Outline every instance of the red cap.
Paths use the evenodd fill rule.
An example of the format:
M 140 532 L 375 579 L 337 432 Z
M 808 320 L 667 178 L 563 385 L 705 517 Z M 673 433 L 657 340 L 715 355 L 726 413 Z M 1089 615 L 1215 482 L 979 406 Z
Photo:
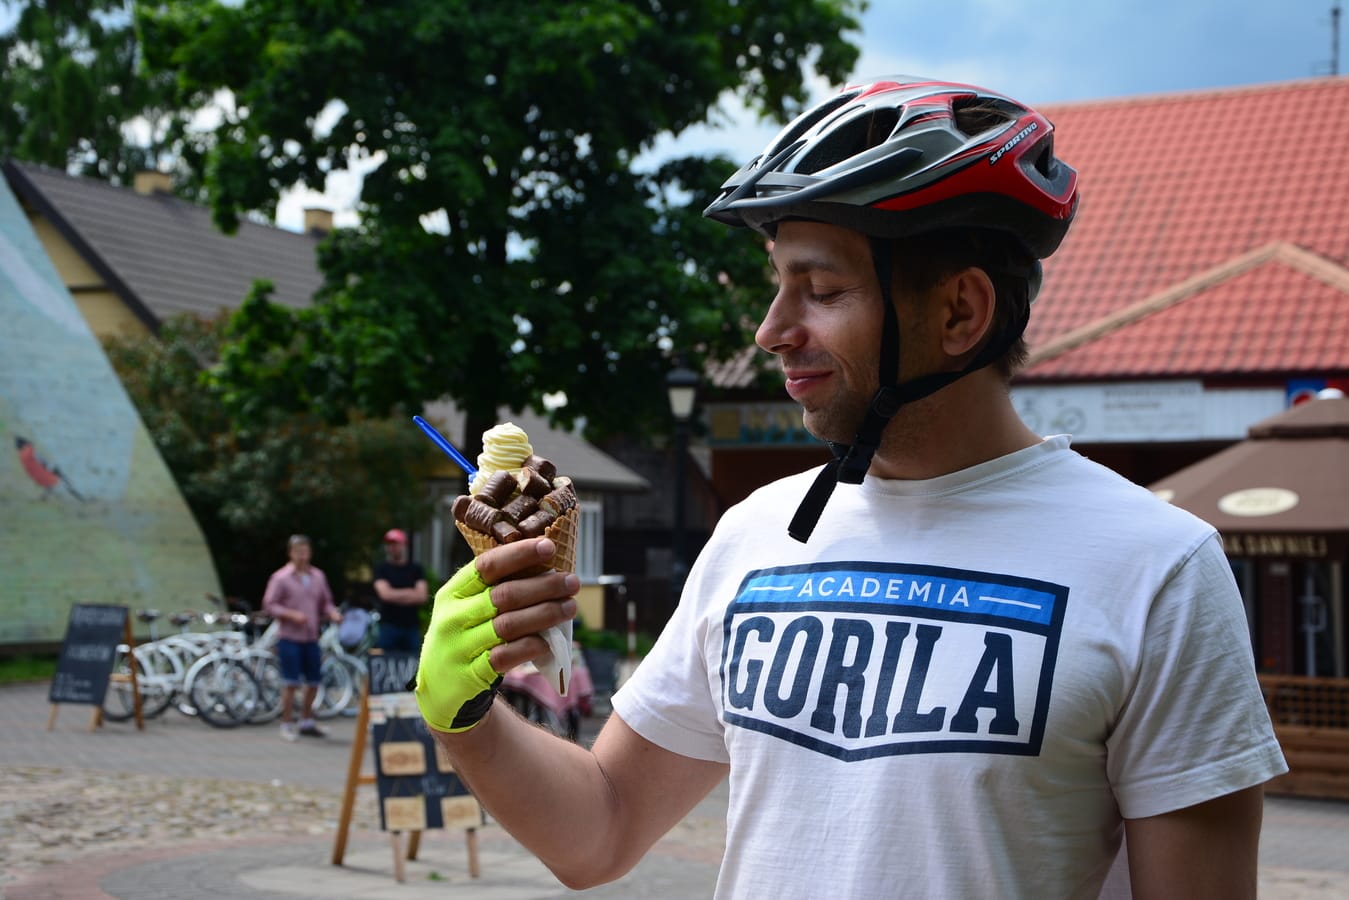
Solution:
M 395 528 L 388 530 L 384 535 L 382 540 L 386 543 L 396 543 L 407 544 L 407 538 L 404 531 Z

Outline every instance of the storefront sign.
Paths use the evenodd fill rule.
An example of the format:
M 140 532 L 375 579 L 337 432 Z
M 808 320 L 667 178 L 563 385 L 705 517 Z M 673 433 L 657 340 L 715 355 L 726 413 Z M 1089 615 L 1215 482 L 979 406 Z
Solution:
M 1284 409 L 1284 391 L 1280 388 L 1238 388 L 1208 389 L 1198 380 L 1014 386 L 1011 393 L 1015 409 L 1030 429 L 1041 435 L 1070 433 L 1078 443 L 1115 443 L 1205 440 L 1238 440 L 1244 437 L 1250 424 Z
M 1240 517 L 1258 517 L 1277 514 L 1291 510 L 1297 506 L 1300 499 L 1297 493 L 1288 489 L 1272 487 L 1260 487 L 1243 489 L 1229 493 L 1219 499 L 1217 505 L 1219 510 L 1228 515 Z
M 1318 535 L 1262 534 L 1224 534 L 1222 538 L 1225 554 L 1230 557 L 1264 557 L 1322 559 L 1330 555 L 1330 544 L 1326 537 Z
M 707 408 L 708 424 L 708 443 L 714 446 L 761 445 L 790 446 L 817 446 L 821 443 L 803 427 L 801 407 L 794 403 L 749 403 L 745 404 L 709 404 Z

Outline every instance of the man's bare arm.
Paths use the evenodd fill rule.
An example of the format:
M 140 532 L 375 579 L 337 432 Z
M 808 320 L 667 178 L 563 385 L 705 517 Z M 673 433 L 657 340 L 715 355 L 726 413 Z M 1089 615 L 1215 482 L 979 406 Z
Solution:
M 461 734 L 436 733 L 465 783 L 494 818 L 535 855 L 568 887 L 578 890 L 609 882 L 627 873 L 654 844 L 726 776 L 728 766 L 678 755 L 645 740 L 615 715 L 610 717 L 591 751 L 557 737 L 520 717 L 501 699 L 479 726 Z
M 1256 897 L 1258 845 L 1263 811 L 1263 786 L 1256 786 L 1170 813 L 1125 821 L 1130 879 L 1134 898 L 1219 897 L 1231 900 Z
M 500 698 L 486 716 L 472 728 L 456 733 L 432 731 L 473 793 L 504 827 L 542 860 L 566 886 L 578 889 L 610 881 L 622 875 L 728 773 L 725 765 L 678 755 L 644 740 L 616 716 L 611 716 L 591 751 L 564 740 L 522 719 Z M 511 579 L 513 573 L 552 556 L 552 542 L 521 541 L 486 552 L 475 561 L 481 579 L 492 586 L 493 628 L 503 642 L 490 650 L 491 669 L 499 673 L 542 655 L 548 647 L 538 633 L 575 615 L 576 575 L 554 572 L 531 578 Z
M 377 579 L 373 585 L 375 591 L 380 600 L 387 603 L 410 605 L 418 605 L 427 601 L 428 589 L 425 580 L 419 580 L 413 587 L 405 588 L 395 588 L 385 579 Z

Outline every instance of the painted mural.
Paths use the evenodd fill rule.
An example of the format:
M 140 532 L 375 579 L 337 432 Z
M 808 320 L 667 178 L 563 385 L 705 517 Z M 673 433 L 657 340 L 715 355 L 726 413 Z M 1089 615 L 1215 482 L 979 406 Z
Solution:
M 51 263 L 9 187 L 0 178 L 0 644 L 50 643 L 62 639 L 71 603 L 109 603 L 168 611 L 204 607 L 205 592 L 219 594 L 219 583 L 200 529 L 102 350 Z

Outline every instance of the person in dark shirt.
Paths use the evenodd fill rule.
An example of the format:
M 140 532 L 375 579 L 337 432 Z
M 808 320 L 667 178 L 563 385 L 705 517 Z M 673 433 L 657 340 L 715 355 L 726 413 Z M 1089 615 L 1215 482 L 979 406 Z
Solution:
M 385 559 L 376 565 L 374 572 L 374 588 L 379 600 L 378 607 L 380 615 L 378 647 L 387 652 L 420 652 L 422 633 L 418 609 L 427 602 L 428 592 L 424 568 L 418 563 L 410 561 L 406 535 L 402 530 L 394 528 L 384 534 Z

